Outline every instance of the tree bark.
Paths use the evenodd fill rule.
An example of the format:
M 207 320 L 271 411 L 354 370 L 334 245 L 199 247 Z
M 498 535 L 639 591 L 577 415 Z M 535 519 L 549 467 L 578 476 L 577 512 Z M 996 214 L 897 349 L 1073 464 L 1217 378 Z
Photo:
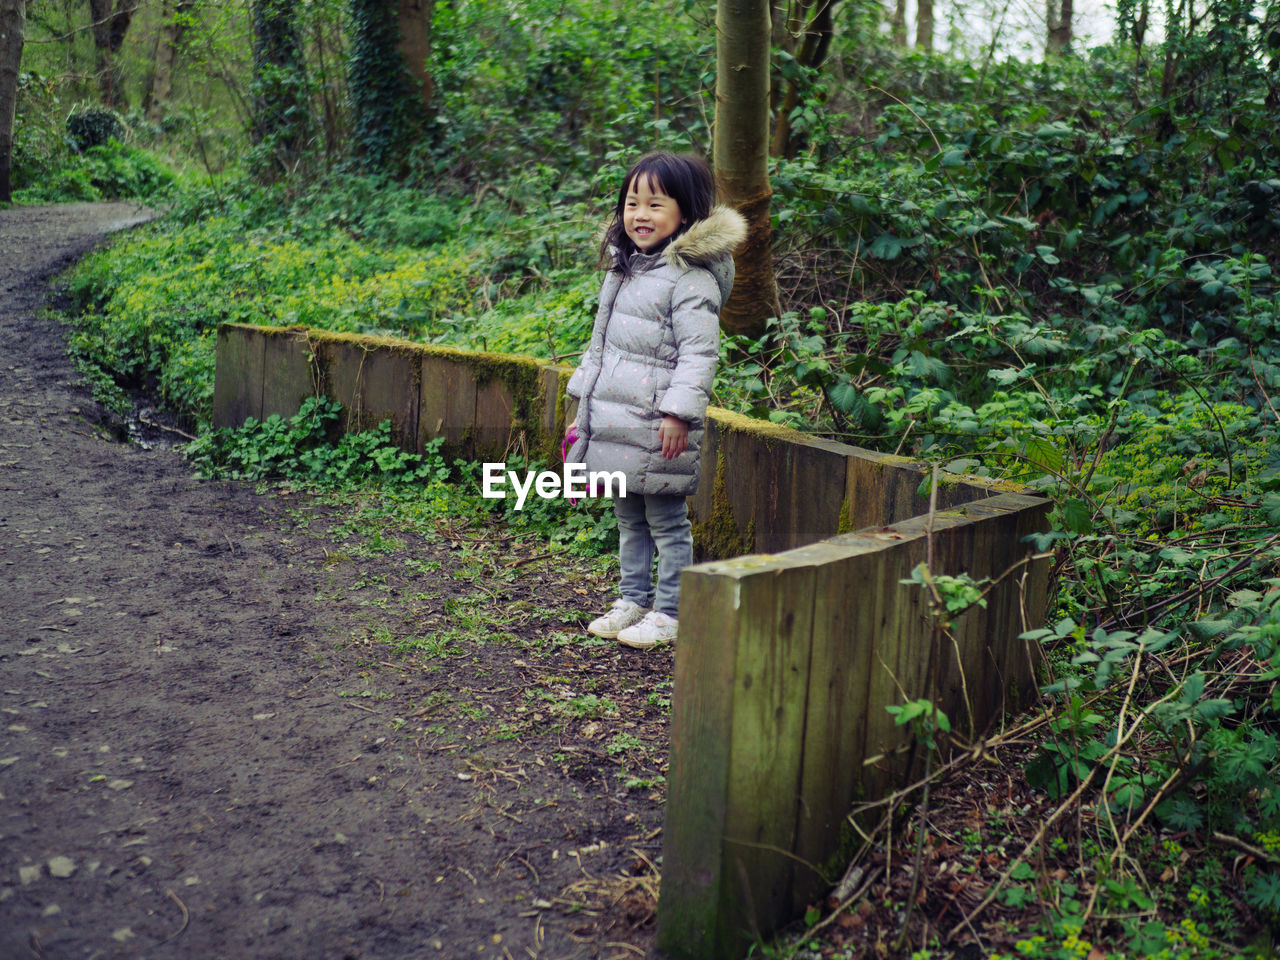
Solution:
M 905 47 L 907 41 L 906 18 L 906 0 L 894 0 L 894 5 L 890 20 L 890 37 L 893 44 L 898 47 Z
M 834 32 L 832 12 L 838 0 L 815 0 L 816 8 L 805 0 L 797 3 L 795 19 L 787 23 L 788 50 L 800 67 L 806 70 L 818 70 L 825 62 Z M 771 150 L 772 156 L 789 157 L 795 155 L 790 115 L 799 103 L 802 94 L 799 80 L 791 79 L 785 83 L 785 95 L 777 106 Z M 798 45 L 794 40 L 798 32 L 804 37 Z
M 162 0 L 162 15 L 156 46 L 153 75 L 147 113 L 148 119 L 155 123 L 163 117 L 172 93 L 172 79 L 177 60 L 179 48 L 187 28 L 187 17 L 194 4 L 194 0 Z
M 105 106 L 114 109 L 127 109 L 128 104 L 123 87 L 123 72 L 117 58 L 140 0 L 115 0 L 114 8 L 111 0 L 89 0 L 91 20 L 91 31 L 98 57 L 97 67 L 102 99 Z
M 291 0 L 252 0 L 253 35 L 253 139 L 255 144 L 266 147 L 269 162 L 260 166 L 258 173 L 269 178 L 291 172 L 302 155 L 310 130 L 310 111 L 304 58 L 295 18 L 295 7 Z
M 398 16 L 400 31 L 399 48 L 407 70 L 412 77 L 423 108 L 430 109 L 434 92 L 434 82 L 429 69 L 431 50 L 431 29 L 435 0 L 399 0 Z
M 714 140 L 714 165 L 718 185 L 724 200 L 738 209 L 748 221 L 749 237 L 735 258 L 737 276 L 732 294 L 721 314 L 721 325 L 727 332 L 759 338 L 764 332 L 766 321 L 780 312 L 772 258 L 768 156 L 770 136 L 770 10 L 767 0 L 720 0 L 717 9 L 717 82 Z
M 13 133 L 15 118 L 18 79 L 24 40 L 25 0 L 0 0 L 0 202 L 7 203 L 12 202 L 12 181 Z
M 1072 41 L 1073 19 L 1073 0 L 1047 0 L 1046 9 L 1047 32 L 1046 36 L 1045 57 L 1060 56 L 1069 53 Z
M 916 48 L 926 52 L 932 52 L 933 48 L 934 26 L 934 5 L 933 0 L 918 0 L 917 19 Z

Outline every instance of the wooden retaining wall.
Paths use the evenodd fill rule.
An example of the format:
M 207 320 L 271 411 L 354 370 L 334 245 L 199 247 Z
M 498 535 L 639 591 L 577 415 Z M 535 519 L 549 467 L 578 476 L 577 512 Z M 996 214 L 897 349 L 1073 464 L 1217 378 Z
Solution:
M 981 732 L 1034 690 L 1033 663 L 1018 633 L 1041 622 L 1046 588 L 1047 563 L 1026 563 L 1026 535 L 1046 529 L 1048 504 L 1038 498 L 1008 492 L 939 512 L 828 539 L 785 552 L 695 565 L 683 571 L 659 911 L 659 944 L 672 958 L 735 960 L 761 938 L 824 896 L 846 867 L 851 833 L 845 817 L 857 799 L 881 796 L 920 767 L 909 736 L 884 708 L 933 694 L 957 730 Z M 974 608 L 955 624 L 956 645 L 944 638 L 934 651 L 927 597 L 920 586 L 902 583 L 926 557 L 928 538 L 933 537 L 933 572 L 995 578 L 1017 567 L 989 596 L 986 608 Z
M 918 759 L 884 707 L 937 693 L 940 705 L 958 730 L 980 733 L 1034 690 L 1033 666 L 1018 633 L 1042 622 L 1048 563 L 1028 563 L 1027 535 L 1048 529 L 1048 502 L 1015 485 L 948 476 L 939 486 L 931 518 L 923 463 L 828 441 L 711 407 L 703 447 L 703 477 L 690 506 L 699 563 L 683 572 L 659 918 L 659 943 L 673 958 L 732 960 L 818 897 L 843 868 L 848 812 L 856 798 L 878 796 L 911 772 Z M 344 429 L 360 429 L 386 419 L 404 448 L 421 452 L 426 441 L 444 436 L 447 454 L 494 461 L 523 454 L 557 464 L 564 427 L 576 410 L 563 391 L 571 370 L 525 357 L 472 352 L 313 330 L 225 324 L 218 333 L 214 420 L 219 427 L 296 412 L 306 396 L 324 395 L 344 404 Z M 922 588 L 901 583 L 925 557 L 932 539 L 933 573 L 994 577 L 1018 568 L 956 625 L 956 645 L 934 642 Z
M 343 429 L 362 429 L 386 419 L 404 448 L 421 452 L 426 441 L 444 436 L 447 455 L 490 460 L 524 454 L 558 464 L 564 427 L 576 413 L 576 403 L 562 392 L 572 369 L 520 356 L 459 350 L 390 339 L 294 328 L 223 324 L 218 333 L 214 407 L 214 426 L 237 426 L 250 417 L 292 416 L 309 395 L 325 396 L 343 403 Z M 927 468 L 917 461 L 813 438 L 800 432 L 711 407 L 708 412 L 699 491 L 690 501 L 697 560 L 722 559 L 754 552 L 778 552 L 835 535 L 916 515 L 928 509 L 928 493 L 920 490 Z M 940 509 L 1022 488 L 947 476 L 938 491 Z

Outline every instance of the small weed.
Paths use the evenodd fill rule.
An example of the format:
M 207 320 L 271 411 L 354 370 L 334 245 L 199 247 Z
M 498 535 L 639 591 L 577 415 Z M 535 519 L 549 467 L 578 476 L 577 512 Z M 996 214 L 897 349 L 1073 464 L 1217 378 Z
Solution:
M 612 738 L 606 747 L 606 751 L 610 756 L 641 750 L 644 744 L 634 735 L 627 733 L 619 733 Z
M 650 778 L 634 777 L 628 777 L 624 779 L 624 786 L 627 790 L 646 789 L 654 787 L 666 783 L 665 776 L 658 775 Z
M 456 652 L 449 645 L 457 639 L 456 633 L 448 632 L 441 634 L 426 636 L 409 636 L 395 642 L 393 646 L 394 651 L 400 654 L 417 653 L 426 659 L 442 658 L 451 655 Z
M 593 694 L 586 694 L 556 705 L 552 709 L 561 714 L 578 719 L 599 719 L 606 716 L 617 715 L 618 711 L 617 705 L 606 699 Z

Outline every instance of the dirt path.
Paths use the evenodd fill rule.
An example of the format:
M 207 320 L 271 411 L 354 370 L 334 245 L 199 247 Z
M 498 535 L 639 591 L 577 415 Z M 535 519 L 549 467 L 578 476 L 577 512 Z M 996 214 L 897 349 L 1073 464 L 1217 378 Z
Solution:
M 651 947 L 652 861 L 657 858 L 670 657 L 629 657 L 614 647 L 582 644 L 577 611 L 604 598 L 566 596 L 564 584 L 583 574 L 570 563 L 503 563 L 517 548 L 501 535 L 441 527 L 439 536 L 412 534 L 374 550 L 352 519 L 360 507 L 196 478 L 179 455 L 118 444 L 95 426 L 94 406 L 64 356 L 65 331 L 39 314 L 50 277 L 108 233 L 141 217 L 137 208 L 119 204 L 0 211 L 0 919 L 0 958 L 145 956 L 159 958 L 637 957 Z M 465 613 L 492 625 L 479 645 L 445 629 Z

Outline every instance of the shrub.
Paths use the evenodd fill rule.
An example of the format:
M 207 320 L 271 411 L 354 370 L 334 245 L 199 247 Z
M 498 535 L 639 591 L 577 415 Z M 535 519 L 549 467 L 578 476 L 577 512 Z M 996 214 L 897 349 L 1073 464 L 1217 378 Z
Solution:
M 99 107 L 88 107 L 74 110 L 66 119 L 66 130 L 77 150 L 83 152 L 95 147 L 105 147 L 113 140 L 119 143 L 125 142 L 128 132 L 123 120 L 114 111 Z

